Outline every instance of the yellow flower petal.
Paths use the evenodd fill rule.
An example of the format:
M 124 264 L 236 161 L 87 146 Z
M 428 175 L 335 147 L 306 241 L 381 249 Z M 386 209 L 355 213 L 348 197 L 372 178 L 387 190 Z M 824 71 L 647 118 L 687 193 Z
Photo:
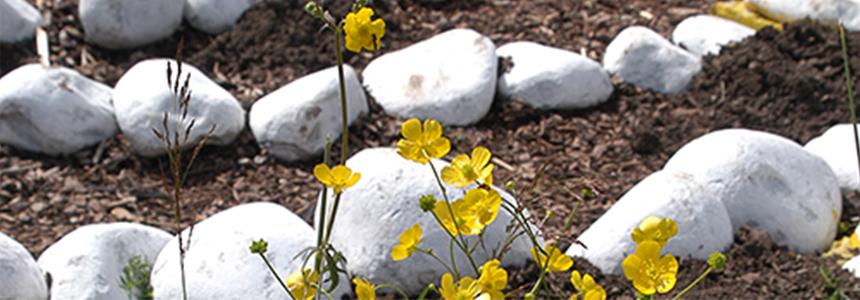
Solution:
M 437 121 L 432 119 L 427 119 L 424 123 L 424 137 L 429 140 L 435 139 L 441 137 L 442 133 L 442 128 L 441 124 Z
M 356 297 L 357 295 L 358 300 L 375 300 L 376 298 L 375 291 L 376 287 L 371 283 L 369 281 L 357 278 L 354 278 L 352 282 L 356 285 L 355 291 Z
M 491 157 L 491 152 L 487 148 L 479 146 L 474 149 L 471 154 L 471 162 L 473 166 L 478 168 L 482 168 L 487 165 Z
M 325 164 L 319 164 L 314 167 L 313 172 L 317 180 L 325 185 L 330 187 L 332 185 L 333 181 L 332 173 L 329 167 Z
M 401 133 L 407 140 L 412 141 L 418 141 L 423 137 L 421 125 L 420 121 L 416 118 L 411 118 L 404 122 L 401 127 Z

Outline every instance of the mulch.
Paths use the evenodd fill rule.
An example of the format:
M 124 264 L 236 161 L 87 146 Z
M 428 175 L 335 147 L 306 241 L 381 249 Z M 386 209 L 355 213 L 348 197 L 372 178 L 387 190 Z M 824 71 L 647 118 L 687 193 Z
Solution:
M 551 211 L 557 216 L 540 225 L 549 238 L 568 245 L 638 181 L 662 167 L 671 154 L 692 139 L 717 129 L 742 127 L 776 133 L 803 144 L 832 125 L 849 121 L 837 31 L 829 27 L 806 22 L 787 27 L 785 33 L 765 29 L 741 43 L 725 48 L 720 56 L 704 58 L 704 71 L 694 79 L 689 90 L 677 95 L 663 95 L 620 83 L 610 101 L 593 109 L 574 111 L 537 111 L 509 99 L 497 99 L 487 117 L 473 126 L 445 128 L 456 154 L 478 145 L 486 145 L 511 168 L 497 167 L 496 181 L 524 187 L 538 181 L 536 188 L 521 199 L 539 221 Z M 112 86 L 132 64 L 151 57 L 173 57 L 179 40 L 184 38 L 183 56 L 232 93 L 247 110 L 256 99 L 304 75 L 334 65 L 333 41 L 303 9 L 301 1 L 266 1 L 249 10 L 232 31 L 210 36 L 186 26 L 165 41 L 136 50 L 110 51 L 87 44 L 76 14 L 77 0 L 45 3 L 52 14 L 47 30 L 51 38 L 51 63 L 76 69 L 87 76 Z M 54 158 L 0 147 L 0 229 L 25 245 L 36 256 L 66 233 L 84 224 L 120 221 L 140 222 L 169 230 L 174 229 L 168 196 L 162 188 L 161 160 L 136 157 L 121 135 L 67 157 Z M 599 61 L 608 42 L 627 25 L 645 25 L 667 37 L 683 18 L 704 12 L 709 1 L 652 0 L 630 1 L 606 0 L 558 1 L 468 0 L 433 6 L 416 0 L 375 0 L 376 13 L 388 22 L 383 53 L 401 48 L 451 28 L 466 27 L 484 33 L 498 45 L 517 40 L 528 40 L 580 53 Z M 315 162 L 283 163 L 265 155 L 247 130 L 229 147 L 206 147 L 189 178 L 184 222 L 193 222 L 240 203 L 267 201 L 279 203 L 309 219 L 318 187 L 310 171 Z M 728 268 L 708 276 L 688 297 L 695 299 L 796 299 L 823 298 L 830 292 L 818 270 L 823 268 L 856 298 L 858 281 L 830 259 L 796 253 L 773 244 L 765 234 L 752 228 L 740 229 L 730 250 Z M 395 145 L 401 120 L 384 114 L 379 106 L 371 103 L 371 112 L 351 128 L 351 154 L 362 148 Z M 38 61 L 29 43 L 0 46 L 0 76 L 25 63 Z M 631 285 L 621 276 L 596 276 L 612 298 L 632 298 Z M 697 277 L 706 267 L 702 261 L 682 260 L 677 291 Z M 860 196 L 845 194 L 842 222 L 857 225 Z M 571 289 L 566 276 L 550 276 L 548 298 Z M 536 269 L 513 271 L 510 285 L 515 289 L 534 280 Z M 860 34 L 850 34 L 852 68 L 860 71 Z M 359 71 L 378 54 L 347 55 L 347 61 Z M 319 1 L 338 14 L 348 9 L 343 1 Z M 564 218 L 578 205 L 572 228 L 563 233 Z M 600 273 L 580 259 L 575 266 L 590 273 Z M 582 197 L 583 188 L 593 192 L 590 197 Z

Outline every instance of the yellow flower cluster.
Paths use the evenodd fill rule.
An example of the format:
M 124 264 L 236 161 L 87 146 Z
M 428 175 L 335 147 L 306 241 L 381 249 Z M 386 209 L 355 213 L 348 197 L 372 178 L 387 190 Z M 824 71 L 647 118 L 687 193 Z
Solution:
M 481 273 L 479 278 L 476 280 L 468 276 L 462 277 L 455 285 L 452 273 L 445 273 L 442 277 L 439 292 L 444 300 L 471 300 L 475 299 L 486 300 L 500 300 L 506 298 L 502 291 L 507 285 L 508 275 L 507 271 L 500 267 L 500 261 L 495 259 L 485 263 L 480 269 Z
M 631 281 L 638 292 L 645 295 L 653 295 L 656 291 L 662 294 L 669 292 L 675 285 L 677 280 L 678 264 L 677 259 L 671 254 L 660 256 L 663 246 L 678 232 L 677 224 L 670 218 L 660 218 L 652 216 L 642 221 L 638 227 L 633 230 L 631 237 L 637 244 L 635 252 L 624 259 L 622 265 L 626 278 Z
M 441 222 L 444 227 L 451 235 L 456 236 L 461 234 L 467 236 L 479 235 L 484 228 L 495 220 L 501 205 L 501 195 L 495 190 L 478 187 L 467 191 L 464 198 L 456 200 L 450 206 L 446 201 L 438 200 L 433 211 L 433 213 Z
M 583 276 L 577 271 L 573 271 L 571 274 L 570 281 L 577 291 L 582 295 L 584 300 L 606 300 L 606 293 L 602 286 L 598 285 L 595 281 L 591 275 L 587 274 Z M 577 295 L 572 295 L 569 300 L 577 300 Z

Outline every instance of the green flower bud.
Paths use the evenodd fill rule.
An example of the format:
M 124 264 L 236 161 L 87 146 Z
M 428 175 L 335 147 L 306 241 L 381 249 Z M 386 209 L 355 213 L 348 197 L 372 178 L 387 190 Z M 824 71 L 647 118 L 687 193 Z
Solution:
M 725 267 L 726 261 L 727 263 L 727 258 L 723 253 L 716 251 L 710 255 L 710 256 L 707 261 L 708 265 L 715 270 L 719 270 Z
M 253 241 L 251 247 L 250 245 L 250 249 L 251 253 L 256 254 L 264 254 L 267 252 L 267 248 L 268 244 L 266 240 L 262 239 L 261 239 L 257 241 Z
M 429 194 L 421 197 L 419 201 L 419 205 L 422 210 L 422 211 L 426 212 L 434 210 L 437 200 L 434 195 L 430 195 Z
M 509 181 L 505 183 L 505 189 L 508 191 L 513 191 L 516 187 L 516 183 L 513 181 Z
M 313 1 L 309 1 L 305 6 L 305 10 L 312 15 L 316 17 L 322 17 L 323 13 L 322 9 L 318 4 Z

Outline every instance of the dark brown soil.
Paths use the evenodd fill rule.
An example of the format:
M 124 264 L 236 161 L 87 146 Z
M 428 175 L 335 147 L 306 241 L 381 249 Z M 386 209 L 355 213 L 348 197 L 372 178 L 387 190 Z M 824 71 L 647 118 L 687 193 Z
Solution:
M 487 145 L 502 162 L 496 174 L 497 182 L 515 181 L 520 188 L 531 184 L 544 164 L 545 173 L 535 190 L 520 197 L 539 220 L 550 210 L 560 215 L 541 225 L 549 237 L 563 236 L 562 245 L 591 224 L 640 179 L 661 168 L 670 155 L 691 139 L 716 129 L 742 127 L 777 133 L 803 144 L 832 125 L 848 120 L 837 35 L 833 29 L 806 24 L 788 27 L 783 33 L 766 30 L 716 57 L 706 58 L 704 72 L 695 79 L 689 92 L 674 96 L 661 95 L 621 83 L 610 101 L 594 109 L 569 112 L 538 112 L 515 102 L 497 100 L 487 117 L 475 126 L 445 129 L 457 152 L 465 152 L 477 145 Z M 181 35 L 185 38 L 184 56 L 250 107 L 254 100 L 301 76 L 333 65 L 332 41 L 302 9 L 300 1 L 265 2 L 248 11 L 233 31 L 210 37 L 187 27 L 163 42 L 137 50 L 109 51 L 86 44 L 76 14 L 77 1 L 48 2 L 52 17 L 47 29 L 51 38 L 51 61 L 112 85 L 137 61 L 153 57 L 172 57 Z M 137 158 L 120 136 L 69 157 L 51 158 L 0 147 L 0 231 L 10 234 L 37 255 L 64 234 L 83 224 L 116 221 L 136 221 L 167 229 L 173 228 L 167 195 L 161 190 L 160 161 Z M 631 1 L 601 0 L 561 1 L 470 0 L 435 6 L 413 1 L 376 0 L 377 14 L 388 22 L 383 52 L 399 49 L 453 27 L 468 27 L 484 33 L 499 45 L 516 40 L 529 40 L 581 53 L 599 61 L 605 47 L 620 30 L 629 25 L 645 25 L 666 36 L 683 17 L 703 12 L 710 1 L 651 0 Z M 206 147 L 190 178 L 185 222 L 198 220 L 239 203 L 271 200 L 307 217 L 317 190 L 310 171 L 314 162 L 286 164 L 270 159 L 257 146 L 247 131 L 230 147 Z M 823 298 L 827 292 L 817 268 L 824 266 L 856 298 L 858 282 L 831 261 L 812 255 L 799 255 L 775 246 L 755 231 L 743 230 L 730 250 L 728 269 L 709 276 L 688 298 L 695 299 L 796 299 Z M 373 104 L 370 113 L 353 127 L 352 154 L 362 148 L 395 144 L 400 120 L 385 115 Z M 19 65 L 36 60 L 28 42 L 15 45 L 0 45 L 0 75 Z M 633 297 L 630 285 L 620 276 L 596 276 L 612 297 Z M 683 260 L 678 290 L 695 278 L 705 267 L 703 262 Z M 845 196 L 843 221 L 857 223 L 859 196 Z M 860 34 L 851 34 L 853 69 L 860 70 Z M 570 232 L 561 232 L 563 220 L 579 200 L 581 204 Z M 347 60 L 360 71 L 376 54 L 348 55 Z M 554 276 L 549 283 L 551 291 L 571 291 L 566 276 Z M 512 288 L 534 279 L 534 270 L 513 273 Z M 593 273 L 597 270 L 579 260 L 577 266 Z M 581 189 L 593 190 L 593 197 L 580 197 Z M 320 1 L 341 3 L 334 13 L 346 10 L 341 1 Z

